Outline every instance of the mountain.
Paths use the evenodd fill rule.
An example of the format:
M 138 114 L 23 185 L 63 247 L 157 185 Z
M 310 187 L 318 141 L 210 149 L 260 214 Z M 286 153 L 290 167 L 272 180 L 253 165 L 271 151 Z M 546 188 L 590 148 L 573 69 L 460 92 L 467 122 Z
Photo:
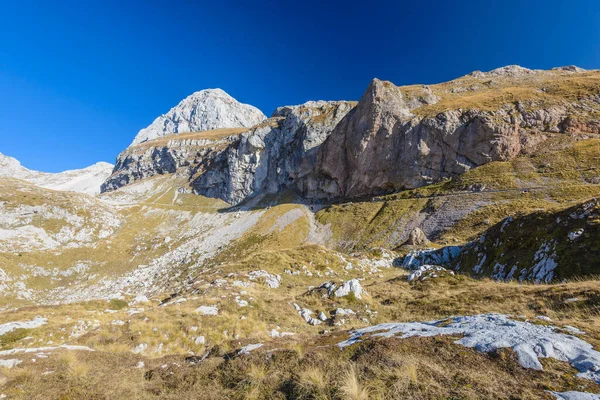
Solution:
M 600 289 L 597 279 L 600 269 L 600 72 L 564 67 L 547 71 L 508 66 L 485 72 L 477 71 L 454 80 L 433 85 L 400 86 L 374 78 L 358 101 L 315 101 L 277 108 L 270 117 L 236 127 L 194 126 L 140 142 L 123 149 L 99 196 L 47 189 L 37 184 L 50 176 L 25 169 L 14 159 L 3 157 L 0 181 L 0 367 L 0 397 L 12 398 L 287 399 L 449 398 L 482 399 L 494 398 L 595 399 L 600 391 Z
M 151 125 L 139 131 L 133 140 L 132 146 L 167 135 L 210 130 L 222 128 L 231 128 L 250 127 L 261 122 L 266 118 L 260 110 L 250 105 L 240 103 L 221 89 L 206 89 L 194 93 L 183 100 L 168 112 L 156 118 Z
M 110 175 L 114 166 L 105 162 L 99 162 L 83 169 L 69 170 L 58 173 L 46 173 L 27 169 L 21 165 L 19 161 L 14 158 L 0 154 L 0 176 L 15 178 L 25 180 L 41 187 L 55 190 L 79 192 L 94 195 L 99 194 L 101 185 Z
M 310 102 L 303 105 L 278 108 L 268 120 L 250 128 L 216 134 L 209 131 L 188 137 L 190 145 L 181 155 L 186 142 L 170 134 L 167 141 L 147 142 L 143 149 L 132 147 L 119 156 L 114 176 L 103 187 L 103 191 L 115 189 L 140 177 L 176 172 L 187 177 L 192 190 L 198 194 L 214 197 L 236 204 L 258 194 L 271 193 L 289 189 L 306 198 L 333 200 L 357 198 L 416 188 L 460 175 L 474 168 L 495 161 L 506 161 L 530 152 L 547 139 L 561 134 L 576 140 L 576 135 L 600 134 L 600 125 L 595 117 L 600 110 L 598 99 L 600 72 L 573 67 L 562 67 L 547 71 L 508 65 L 485 73 L 478 71 L 452 81 L 433 85 L 396 86 L 390 82 L 374 79 L 358 102 Z M 176 146 L 178 155 L 172 156 Z

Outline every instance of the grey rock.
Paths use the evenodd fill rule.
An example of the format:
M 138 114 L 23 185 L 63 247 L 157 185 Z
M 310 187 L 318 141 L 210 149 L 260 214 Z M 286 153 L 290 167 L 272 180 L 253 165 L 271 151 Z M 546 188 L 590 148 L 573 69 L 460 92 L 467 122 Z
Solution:
M 430 243 L 425 234 L 421 228 L 417 227 L 418 228 L 413 229 L 409 235 L 409 239 L 407 240 L 407 244 L 410 245 L 425 245 L 429 243 Z
M 137 181 L 161 174 L 178 173 L 188 178 L 194 168 L 213 153 L 219 151 L 230 142 L 235 139 L 234 136 L 218 140 L 179 140 L 175 137 L 166 143 L 158 143 L 152 146 L 152 142 L 136 146 L 132 146 L 123 151 L 118 157 L 112 173 L 101 186 L 101 192 L 108 192 Z
M 501 109 L 494 113 L 475 110 L 450 110 L 428 118 L 414 116 L 411 112 L 414 101 L 406 99 L 399 88 L 390 83 L 374 79 L 354 110 L 339 123 L 321 147 L 319 151 L 315 173 L 307 177 L 304 184 L 299 186 L 307 197 L 326 198 L 349 198 L 389 192 L 426 185 L 445 178 L 461 174 L 477 166 L 493 161 L 511 159 L 522 151 L 521 131 L 507 110 Z
M 172 134 L 203 131 L 221 128 L 229 128 L 250 127 L 259 123 L 266 119 L 265 115 L 258 109 L 250 105 L 240 103 L 221 89 L 206 89 L 194 93 L 183 100 L 168 112 L 155 119 L 151 125 L 139 131 L 131 145 L 136 145 L 153 139 Z
M 340 120 L 354 107 L 355 103 L 342 101 L 334 102 L 319 101 L 306 103 L 298 106 L 279 107 L 269 120 L 252 128 L 243 134 L 224 151 L 216 155 L 202 165 L 203 172 L 192 183 L 195 192 L 206 196 L 220 198 L 230 203 L 238 203 L 258 193 L 275 193 L 285 188 L 294 188 L 299 179 L 313 172 L 318 150 L 320 146 Z

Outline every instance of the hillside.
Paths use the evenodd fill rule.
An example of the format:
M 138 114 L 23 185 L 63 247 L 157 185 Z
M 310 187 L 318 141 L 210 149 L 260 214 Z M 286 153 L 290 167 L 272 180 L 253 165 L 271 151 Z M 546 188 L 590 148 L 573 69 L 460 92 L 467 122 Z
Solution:
M 278 108 L 270 118 L 231 126 L 193 125 L 181 111 L 187 103 L 200 111 L 213 100 L 186 100 L 153 123 L 151 132 L 121 152 L 96 197 L 67 190 L 57 179 L 52 187 L 9 157 L 0 166 L 0 393 L 8 398 L 305 399 L 505 398 L 592 399 L 600 397 L 599 238 L 600 158 L 600 72 L 568 67 L 545 71 L 509 66 L 434 85 L 400 86 L 374 79 L 359 101 L 315 101 Z M 245 106 L 224 112 L 239 122 Z
M 62 191 L 70 191 L 84 193 L 91 195 L 95 195 L 100 193 L 100 187 L 111 173 L 114 166 L 103 161 L 82 169 L 70 170 L 58 173 L 47 173 L 30 170 L 22 166 L 19 161 L 11 157 L 6 156 L 0 153 L 0 177 L 7 177 L 25 180 L 39 186 L 50 189 Z

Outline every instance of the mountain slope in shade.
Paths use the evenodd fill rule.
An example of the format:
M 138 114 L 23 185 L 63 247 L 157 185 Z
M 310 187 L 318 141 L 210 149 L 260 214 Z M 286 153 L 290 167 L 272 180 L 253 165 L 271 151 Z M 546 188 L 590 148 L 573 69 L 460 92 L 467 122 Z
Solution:
M 100 186 L 107 178 L 112 173 L 113 165 L 105 162 L 99 162 L 83 169 L 69 170 L 58 173 L 47 173 L 38 171 L 30 170 L 22 166 L 19 161 L 12 157 L 6 156 L 0 153 L 0 176 L 21 179 L 32 183 L 41 187 L 56 190 L 77 192 L 95 195 L 100 192 Z
M 250 105 L 240 103 L 224 91 L 220 89 L 206 89 L 194 93 L 183 100 L 168 112 L 156 118 L 152 124 L 139 131 L 131 145 L 135 145 L 166 135 L 202 131 L 223 128 L 232 128 L 251 127 L 265 120 L 266 116 L 258 109 Z

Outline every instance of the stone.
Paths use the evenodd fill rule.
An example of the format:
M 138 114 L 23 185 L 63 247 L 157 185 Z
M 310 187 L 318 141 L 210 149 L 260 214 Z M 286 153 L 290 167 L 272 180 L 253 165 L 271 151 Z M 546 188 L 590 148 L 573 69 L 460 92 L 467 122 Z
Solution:
M 409 237 L 406 243 L 409 245 L 417 246 L 421 246 L 426 245 L 430 243 L 422 229 L 418 227 L 414 229 L 413 229 L 409 235 Z
M 206 89 L 194 93 L 183 100 L 169 111 L 155 119 L 151 125 L 139 131 L 132 143 L 133 146 L 166 135 L 190 132 L 196 132 L 222 128 L 250 127 L 259 123 L 266 119 L 263 113 L 258 109 L 250 105 L 240 103 L 221 89 Z
M 215 306 L 199 306 L 195 311 L 202 315 L 218 315 L 218 308 Z
M 414 270 L 409 274 L 408 279 L 408 283 L 413 282 L 417 280 L 419 281 L 423 281 L 427 279 L 437 278 L 443 275 L 454 275 L 454 272 L 442 267 L 434 265 L 423 265 Z
M 361 299 L 362 297 L 363 289 L 358 279 L 353 279 L 343 283 L 343 285 L 337 288 L 332 294 L 336 297 L 344 297 L 353 294 L 356 298 Z
M 206 341 L 204 336 L 199 336 L 195 339 L 194 343 L 197 345 L 204 345 Z

